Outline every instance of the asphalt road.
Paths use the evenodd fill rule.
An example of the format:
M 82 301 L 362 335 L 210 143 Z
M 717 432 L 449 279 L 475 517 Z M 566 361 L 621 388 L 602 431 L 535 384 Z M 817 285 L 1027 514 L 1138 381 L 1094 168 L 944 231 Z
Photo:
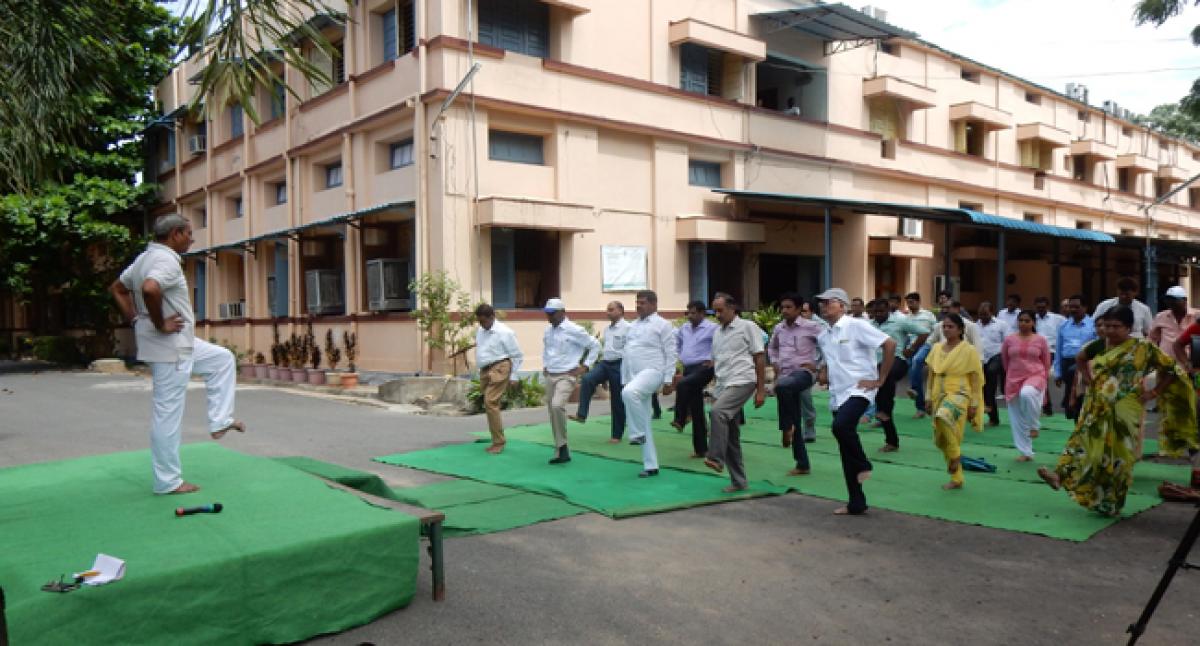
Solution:
M 833 517 L 831 501 L 792 494 L 616 521 L 590 514 L 485 536 L 450 539 L 447 543 L 448 600 L 433 604 L 425 554 L 413 604 L 359 628 L 312 640 L 324 644 L 584 644 L 667 643 L 740 644 L 1124 644 L 1126 626 L 1136 619 L 1196 509 L 1166 504 L 1108 529 L 1081 544 L 876 510 L 859 518 Z M 440 477 L 370 462 L 371 456 L 474 440 L 470 433 L 486 428 L 483 418 L 428 417 L 260 387 L 240 388 L 237 415 L 251 424 L 249 433 L 224 440 L 231 449 L 262 456 L 303 455 L 377 473 L 393 485 L 421 484 Z M 141 377 L 62 372 L 21 373 L 0 369 L 0 467 L 147 447 L 149 381 Z M 1199 575 L 1186 572 L 1177 577 L 1141 644 L 1200 644 L 1200 615 L 1193 600 L 1200 594 Z M 184 441 L 205 441 L 202 391 L 197 383 L 189 394 Z M 541 410 L 508 413 L 507 423 L 544 421 Z M 824 429 L 818 441 L 833 441 Z

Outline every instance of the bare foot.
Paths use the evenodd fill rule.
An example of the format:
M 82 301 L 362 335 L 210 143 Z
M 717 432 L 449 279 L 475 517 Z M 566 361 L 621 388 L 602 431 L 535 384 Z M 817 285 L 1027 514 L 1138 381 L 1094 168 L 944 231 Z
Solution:
M 1038 429 L 1034 429 L 1029 432 L 1030 438 L 1035 439 L 1039 437 L 1039 430 Z
M 1039 467 L 1037 473 L 1045 483 L 1055 490 L 1059 490 L 1061 485 L 1060 479 L 1058 475 L 1050 471 L 1045 467 Z
M 1030 462 L 1034 459 L 1032 456 L 1024 455 L 1019 455 L 1014 461 L 1021 462 Z
M 228 431 L 232 429 L 242 433 L 245 433 L 245 423 L 239 420 L 236 420 L 225 428 L 211 434 L 213 440 L 219 440 L 225 436 Z
M 485 451 L 490 454 L 498 454 L 502 452 L 505 446 L 502 445 L 490 445 Z
M 169 492 L 168 495 L 172 495 L 193 493 L 198 491 L 201 489 L 196 485 L 185 481 L 182 483 L 175 489 Z
M 942 490 L 954 490 L 963 488 L 963 483 L 951 481 L 946 483 L 942 485 Z
M 733 493 L 745 490 L 749 487 L 746 486 L 730 485 L 723 488 L 722 491 L 724 493 Z
M 859 484 L 862 484 L 869 480 L 872 474 L 872 471 L 868 470 L 866 471 L 862 471 L 857 474 L 857 480 Z
M 704 463 L 707 467 L 718 473 L 723 473 L 724 467 L 721 463 L 716 461 L 709 458 L 705 458 Z
M 899 447 L 888 444 L 884 444 L 879 450 L 879 452 L 887 453 L 890 452 L 897 452 Z
M 614 444 L 619 444 L 622 440 L 618 438 L 610 438 L 607 443 Z
M 580 423 L 585 423 L 587 418 L 576 415 L 569 415 L 568 418 L 569 420 Z
M 961 465 L 961 457 L 955 457 L 948 462 L 947 469 L 948 473 L 954 474 L 958 471 Z
M 799 476 L 808 475 L 811 473 L 811 469 L 803 469 L 798 467 L 790 470 L 788 473 L 789 476 Z

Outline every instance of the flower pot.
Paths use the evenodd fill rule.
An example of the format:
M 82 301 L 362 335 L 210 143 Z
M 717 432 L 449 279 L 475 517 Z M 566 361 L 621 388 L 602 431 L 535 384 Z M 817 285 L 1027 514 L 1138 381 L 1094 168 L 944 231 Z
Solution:
M 265 379 L 269 377 L 269 367 L 265 364 L 254 364 L 254 374 L 255 378 L 260 379 Z
M 337 371 L 326 371 L 326 385 L 337 387 L 342 387 L 342 377 L 344 373 Z
M 307 373 L 306 369 L 301 367 L 302 368 L 292 368 L 292 381 L 295 383 L 307 383 Z
M 289 367 L 281 366 L 275 369 L 277 375 L 276 379 L 283 381 L 291 381 L 291 370 Z
M 307 369 L 307 375 L 308 383 L 312 385 L 326 385 L 326 375 L 325 371 L 318 369 Z
M 253 364 L 239 364 L 239 370 L 240 376 L 244 378 L 255 378 L 255 369 Z
M 341 375 L 342 387 L 347 388 L 358 387 L 358 373 L 354 372 L 350 373 L 344 373 Z

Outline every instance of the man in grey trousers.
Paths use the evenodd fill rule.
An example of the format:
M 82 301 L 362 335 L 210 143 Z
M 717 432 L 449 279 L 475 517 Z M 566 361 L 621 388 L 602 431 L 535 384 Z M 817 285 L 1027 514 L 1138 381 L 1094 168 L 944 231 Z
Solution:
M 716 400 L 711 409 L 710 443 L 705 465 L 719 473 L 728 468 L 731 482 L 722 492 L 731 493 L 748 489 L 741 451 L 739 418 L 745 403 L 753 395 L 756 409 L 765 402 L 765 358 L 763 333 L 756 324 L 738 316 L 738 303 L 728 294 L 718 293 L 714 298 L 712 306 L 720 325 L 713 337 L 712 351 L 716 382 Z

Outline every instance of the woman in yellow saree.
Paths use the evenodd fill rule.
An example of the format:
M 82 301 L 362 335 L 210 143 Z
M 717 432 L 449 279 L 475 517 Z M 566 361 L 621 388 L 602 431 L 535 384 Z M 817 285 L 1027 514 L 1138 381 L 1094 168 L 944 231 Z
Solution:
M 1104 316 L 1102 328 L 1107 346 L 1092 361 L 1090 381 L 1084 371 L 1085 382 L 1089 382 L 1082 410 L 1075 430 L 1068 440 L 1053 471 L 1043 467 L 1038 470 L 1039 476 L 1054 489 L 1065 488 L 1078 504 L 1105 515 L 1118 516 L 1133 479 L 1133 467 L 1136 461 L 1144 403 L 1157 397 L 1162 419 L 1159 441 L 1160 451 L 1168 456 L 1181 456 L 1197 447 L 1196 431 L 1195 393 L 1190 387 L 1183 369 L 1151 342 L 1129 337 L 1134 321 L 1131 308 L 1117 305 Z M 1156 386 L 1148 391 L 1143 384 L 1146 378 L 1155 372 L 1157 376 Z
M 966 424 L 970 422 L 977 433 L 983 429 L 983 393 L 984 375 L 980 356 L 975 348 L 963 339 L 965 324 L 959 314 L 946 314 L 941 323 L 944 341 L 933 346 L 926 359 L 926 371 L 927 413 L 932 415 L 935 445 L 944 453 L 951 480 L 942 487 L 946 490 L 960 489 L 964 482 L 961 463 L 961 448 Z

